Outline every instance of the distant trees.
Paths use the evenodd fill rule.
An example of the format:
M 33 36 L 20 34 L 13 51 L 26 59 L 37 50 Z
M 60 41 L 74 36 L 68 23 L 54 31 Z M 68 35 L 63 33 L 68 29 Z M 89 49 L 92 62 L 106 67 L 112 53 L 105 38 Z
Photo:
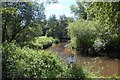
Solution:
M 54 15 L 50 16 L 50 17 L 47 22 L 47 33 L 46 34 L 47 36 L 51 36 L 55 38 L 58 37 L 59 31 L 59 26 L 58 28 L 59 24 L 58 20 L 57 20 L 55 15 Z
M 53 15 L 51 16 L 50 17 L 47 21 L 46 32 L 47 37 L 48 36 L 51 36 L 55 38 L 62 39 L 67 37 L 67 32 L 66 28 L 68 25 L 67 17 L 65 15 L 61 15 L 60 18 L 61 19 L 56 19 L 56 17 L 57 16 Z
M 68 26 L 68 19 L 65 15 L 61 15 L 60 17 L 59 24 L 60 31 L 59 38 L 60 39 L 68 38 L 67 31 L 66 27 Z

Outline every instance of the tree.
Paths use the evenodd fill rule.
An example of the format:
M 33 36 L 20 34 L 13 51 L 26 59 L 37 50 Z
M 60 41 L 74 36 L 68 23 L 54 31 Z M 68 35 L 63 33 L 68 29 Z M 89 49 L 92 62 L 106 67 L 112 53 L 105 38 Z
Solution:
M 53 16 L 50 16 L 47 22 L 47 30 L 46 34 L 47 36 L 51 36 L 55 38 L 58 38 L 59 29 L 58 25 L 59 27 L 59 23 L 58 20 L 57 20 L 55 15 L 51 15 Z
M 61 15 L 60 17 L 59 24 L 59 32 L 60 32 L 58 36 L 59 36 L 59 39 L 63 39 L 68 37 L 67 33 L 67 29 L 66 29 L 68 25 L 68 19 L 65 15 Z M 62 34 L 61 35 L 61 33 L 62 33 Z
M 94 20 L 96 21 L 100 21 L 98 22 L 102 25 L 95 28 L 97 28 L 99 32 L 98 31 L 98 36 L 99 34 L 101 38 L 107 43 L 108 43 L 114 38 L 120 39 L 120 2 L 95 2 L 91 4 L 87 9 L 88 16 L 89 16 L 94 13 L 95 17 Z
M 73 22 L 75 21 L 73 17 L 67 17 L 67 19 L 68 23 Z
M 72 23 L 69 23 L 69 26 L 67 27 L 68 33 L 70 37 L 71 40 L 70 41 L 71 48 L 72 47 L 76 49 L 82 53 L 84 54 L 88 54 L 89 53 L 88 50 L 93 47 L 94 42 L 95 38 L 95 27 L 93 26 L 97 25 L 91 21 L 83 20 L 79 20 Z
M 88 18 L 91 14 L 95 13 L 94 14 L 94 17 L 95 15 L 94 20 L 95 22 L 99 22 L 100 26 L 96 26 L 97 36 L 104 44 L 105 45 L 102 50 L 104 50 L 108 52 L 107 55 L 111 57 L 118 58 L 120 58 L 119 54 L 120 50 L 120 2 L 95 2 L 91 4 L 87 9 Z
M 12 39 L 14 39 L 17 33 L 18 33 L 23 29 L 29 24 L 32 17 L 31 18 L 31 14 L 27 14 L 32 10 L 31 8 L 33 7 L 28 3 L 21 3 L 23 4 L 19 3 L 7 2 L 3 2 L 2 5 L 3 9 L 2 7 L 2 12 L 3 26 L 2 24 L 3 32 L 3 42 L 6 41 L 12 41 Z M 29 16 L 30 17 L 25 17 L 25 16 Z M 25 7 L 26 5 L 26 9 Z
M 57 38 L 61 40 L 65 38 L 67 38 L 67 32 L 66 28 L 68 25 L 67 17 L 65 15 L 61 15 L 60 18 L 61 19 L 56 19 L 56 17 L 57 16 L 54 15 L 50 16 L 50 17 L 47 22 L 46 29 L 46 34 L 47 36 L 51 36 L 55 38 Z
M 29 27 L 35 22 L 38 24 L 40 24 L 40 20 L 41 22 L 45 16 L 44 13 L 43 3 L 42 5 L 41 3 L 40 7 L 38 3 L 26 2 L 2 2 L 2 27 L 3 31 L 2 33 L 3 37 L 2 39 L 3 43 L 6 42 L 12 42 L 10 41 L 15 40 L 16 36 L 19 36 L 21 32 L 25 31 L 23 30 Z M 21 34 L 23 35 L 25 34 Z M 20 38 L 22 38 L 21 36 Z
M 38 37 L 42 35 L 43 33 L 43 28 L 45 23 L 45 19 L 46 17 L 44 12 L 45 8 L 44 7 L 44 3 L 38 4 L 40 3 L 32 3 L 32 13 L 33 11 L 31 22 L 25 29 L 21 31 L 22 32 L 18 34 L 20 35 L 16 35 L 15 41 L 16 40 L 20 43 L 22 43 L 24 41 L 32 41 L 30 40 L 34 39 L 34 37 Z
M 87 15 L 85 11 L 87 5 L 83 4 L 85 3 L 80 2 L 76 2 L 77 4 L 77 6 L 75 5 L 70 6 L 70 8 L 72 12 L 72 14 L 73 12 L 75 16 L 79 19 L 85 19 L 86 20 L 87 19 Z

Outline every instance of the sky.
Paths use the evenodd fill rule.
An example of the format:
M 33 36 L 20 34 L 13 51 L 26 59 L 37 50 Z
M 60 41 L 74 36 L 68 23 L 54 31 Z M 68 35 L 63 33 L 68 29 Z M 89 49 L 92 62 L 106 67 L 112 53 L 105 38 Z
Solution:
M 59 19 L 59 15 L 63 15 L 64 14 L 68 17 L 73 17 L 74 15 L 75 14 L 71 13 L 70 6 L 72 5 L 76 5 L 76 1 L 74 0 L 58 0 L 58 3 L 50 4 L 46 5 L 45 8 L 46 11 L 45 12 L 47 20 L 50 16 L 50 15 L 55 14 L 57 18 L 58 19 Z

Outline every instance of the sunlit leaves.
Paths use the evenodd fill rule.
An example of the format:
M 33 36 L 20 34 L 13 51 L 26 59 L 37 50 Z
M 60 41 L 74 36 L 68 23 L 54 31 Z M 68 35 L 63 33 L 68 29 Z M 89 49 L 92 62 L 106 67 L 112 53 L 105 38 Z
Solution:
M 116 29 L 120 27 L 117 27 L 119 24 L 120 26 L 119 21 L 120 17 L 118 15 L 120 12 L 119 7 L 118 7 L 119 5 L 120 7 L 119 2 L 103 2 L 105 3 L 101 2 L 96 2 L 92 3 L 87 9 L 87 11 L 88 13 L 86 14 L 91 15 L 93 12 L 95 16 L 95 20 L 99 20 L 102 26 L 103 25 L 104 26 L 105 24 L 105 27 L 110 27 L 108 28 L 112 33 L 116 33 Z
M 95 23 L 91 22 L 93 21 L 80 20 L 73 23 L 70 23 L 68 29 L 69 35 L 71 39 L 71 46 L 73 46 L 73 47 L 78 49 L 79 50 L 83 50 L 87 49 L 93 45 L 95 37 L 95 30 L 96 30 L 94 26 L 95 26 Z
M 42 36 L 40 37 L 35 37 L 33 41 L 30 43 L 36 48 L 40 48 L 41 49 L 46 48 L 50 46 L 54 43 L 58 42 L 58 40 L 51 37 Z
M 56 77 L 65 70 L 65 66 L 67 66 L 61 62 L 60 61 L 59 57 L 56 55 L 55 55 L 51 52 L 44 51 L 40 50 L 35 50 L 25 47 L 21 49 L 18 45 L 17 47 L 14 43 L 10 43 L 3 46 L 3 74 L 4 79 L 5 77 L 10 78 L 15 78 L 13 77 L 20 78 L 46 78 L 44 77 L 49 78 L 54 78 Z
M 13 40 L 18 40 L 19 43 L 19 40 L 15 38 L 17 37 L 22 38 L 23 38 L 22 41 L 23 43 L 24 41 L 24 37 L 20 35 L 24 35 L 29 36 L 28 39 L 31 35 L 32 34 L 33 34 L 32 36 L 33 38 L 33 35 L 36 36 L 40 35 L 41 35 L 41 29 L 42 30 L 40 27 L 42 27 L 42 20 L 46 19 L 45 18 L 44 11 L 45 9 L 43 4 L 34 3 L 30 2 L 2 2 L 2 25 L 3 23 L 2 27 L 3 29 L 2 33 L 3 37 L 2 39 L 4 39 L 1 41 L 5 42 L 9 42 Z M 32 25 L 33 22 L 36 25 Z M 35 32 L 32 31 L 37 31 L 36 32 L 36 35 L 35 34 Z M 38 32 L 40 32 L 40 33 L 37 33 Z M 32 27 L 32 30 L 31 29 Z M 24 30 L 25 29 L 27 30 Z

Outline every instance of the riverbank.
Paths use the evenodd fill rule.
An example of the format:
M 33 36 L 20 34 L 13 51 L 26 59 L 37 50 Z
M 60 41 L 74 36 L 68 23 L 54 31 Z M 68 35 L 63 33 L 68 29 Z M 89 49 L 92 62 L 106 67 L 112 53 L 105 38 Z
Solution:
M 2 46 L 3 55 L 2 56 L 3 66 L 3 71 L 2 78 L 6 80 L 7 78 L 14 79 L 14 78 L 17 79 L 22 78 L 26 79 L 37 78 L 37 79 L 42 78 L 73 78 L 79 78 L 85 80 L 86 80 L 87 76 L 87 71 L 85 74 L 82 69 L 82 68 L 77 65 L 72 67 L 68 67 L 70 66 L 64 62 L 63 61 L 58 55 L 56 55 L 52 52 L 39 49 L 32 49 L 26 46 L 22 47 L 17 44 L 18 43 L 7 43 Z
M 77 58 L 76 64 L 82 66 L 82 67 L 86 67 L 92 71 L 93 72 L 98 72 L 96 71 L 100 72 L 100 75 L 104 77 L 118 76 L 118 75 L 120 76 L 119 72 L 118 71 L 119 68 L 118 64 L 120 64 L 120 60 L 116 59 L 111 59 L 107 57 L 96 57 L 84 56 L 82 55 L 78 52 L 76 50 L 65 47 L 66 44 L 69 44 L 66 42 L 62 43 L 60 43 L 55 45 L 48 48 L 47 50 L 54 52 L 64 59 L 66 61 L 70 54 L 73 53 L 75 54 L 76 60 Z
M 45 49 L 53 45 L 54 44 L 56 44 L 60 41 L 57 39 L 52 38 L 54 37 L 41 36 L 39 37 L 35 37 L 34 40 L 33 40 L 29 42 L 29 47 L 31 47 L 37 49 Z

